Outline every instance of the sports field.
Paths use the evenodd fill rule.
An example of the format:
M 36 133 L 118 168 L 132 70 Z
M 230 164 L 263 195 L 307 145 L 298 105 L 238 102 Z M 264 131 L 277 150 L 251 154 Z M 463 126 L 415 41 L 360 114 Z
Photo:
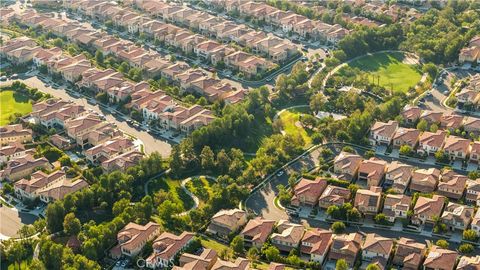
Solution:
M 408 88 L 416 85 L 421 79 L 422 75 L 416 64 L 414 59 L 407 57 L 402 53 L 398 52 L 394 52 L 390 53 L 379 53 L 363 57 L 350 63 L 349 66 L 358 68 L 369 73 L 368 77 L 371 82 L 378 84 L 388 89 L 393 89 L 393 91 L 399 91 L 406 92 Z
M 0 126 L 6 125 L 10 122 L 9 118 L 16 113 L 23 115 L 30 113 L 32 110 L 32 106 L 31 102 L 27 96 L 11 90 L 0 91 Z

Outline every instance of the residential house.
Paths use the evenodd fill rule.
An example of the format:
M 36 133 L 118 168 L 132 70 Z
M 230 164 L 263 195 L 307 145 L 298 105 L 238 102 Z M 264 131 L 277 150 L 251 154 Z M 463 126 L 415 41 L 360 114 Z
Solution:
M 443 115 L 443 112 L 432 111 L 426 110 L 428 111 L 423 111 L 420 117 L 421 120 L 425 120 L 429 125 L 435 124 L 439 126 L 440 123 Z
M 332 244 L 333 240 L 333 233 L 328 230 L 323 230 L 318 228 L 314 228 L 306 231 L 301 241 L 300 248 L 301 255 L 308 256 L 310 261 L 313 261 L 318 263 L 323 264 Z
M 344 259 L 347 263 L 349 267 L 353 267 L 357 259 L 360 252 L 363 241 L 363 236 L 358 233 L 351 233 L 349 234 L 339 235 L 335 235 L 330 249 L 330 253 L 328 255 L 329 260 L 333 260 L 336 261 L 340 259 Z
M 358 171 L 358 181 L 366 181 L 368 187 L 376 186 L 380 186 L 384 177 L 387 163 L 386 161 L 373 157 L 368 160 L 363 160 L 360 164 Z
M 476 136 L 480 135 L 480 118 L 474 117 L 466 117 L 463 123 L 463 130 L 469 134 L 478 135 Z
M 207 229 L 208 233 L 219 236 L 227 239 L 229 235 L 236 232 L 247 223 L 247 214 L 245 211 L 238 209 L 230 209 L 228 210 L 222 210 L 218 212 L 212 217 L 209 225 Z
M 396 242 L 396 250 L 392 262 L 395 266 L 403 267 L 403 269 L 412 269 L 410 270 L 416 269 L 418 270 L 422 262 L 426 252 L 426 245 L 415 241 L 411 239 L 402 237 Z
M 195 234 L 190 232 L 183 232 L 178 236 L 168 232 L 164 232 L 154 240 L 152 245 L 153 247 L 153 252 L 146 260 L 146 267 L 153 269 L 159 267 L 170 267 L 172 262 L 174 258 L 186 248 L 187 248 L 194 238 Z
M 398 193 L 403 194 L 409 185 L 412 175 L 413 171 L 413 167 L 409 165 L 397 161 L 393 161 L 387 165 L 385 177 L 385 185 L 390 186 L 394 191 Z
M 451 170 L 445 170 L 442 175 L 440 181 L 438 184 L 438 194 L 445 196 L 449 198 L 458 200 L 462 197 L 466 187 L 468 178 L 467 176 L 457 174 Z
M 65 123 L 65 127 L 67 135 L 71 138 L 75 140 L 76 144 L 83 148 L 85 148 L 89 144 L 88 137 L 84 138 L 91 132 L 95 130 L 100 126 L 104 124 L 104 122 L 98 115 L 94 114 L 87 114 L 76 118 L 67 120 Z
M 406 219 L 407 217 L 407 212 L 409 211 L 411 202 L 411 197 L 405 195 L 387 194 L 385 200 L 383 209 L 383 213 L 387 218 L 389 222 L 395 222 L 395 219 L 399 218 Z
M 445 197 L 438 195 L 433 195 L 432 198 L 429 198 L 422 196 L 419 197 L 415 205 L 413 210 L 412 223 L 420 225 L 427 223 L 433 224 L 436 223 L 435 218 L 441 217 L 445 201 Z
M 117 239 L 118 243 L 115 247 L 111 249 L 110 253 L 113 258 L 120 258 L 120 256 L 124 256 L 128 257 L 133 258 L 139 254 L 142 250 L 147 242 L 152 240 L 159 235 L 160 231 L 160 225 L 153 222 L 149 222 L 145 225 L 141 225 L 131 222 L 130 222 L 121 230 L 117 234 Z
M 361 189 L 357 190 L 356 197 L 355 195 L 354 205 L 359 211 L 365 215 L 376 215 L 380 210 L 382 190 L 380 187 L 375 186 L 371 186 L 370 189 Z
M 455 266 L 458 255 L 455 251 L 444 249 L 434 245 L 430 249 L 428 254 L 423 264 L 424 270 L 453 270 Z
M 325 189 L 322 194 L 318 199 L 319 203 L 319 207 L 325 209 L 332 205 L 341 206 L 346 203 L 350 201 L 351 195 L 351 193 L 349 189 L 341 187 L 330 185 L 328 185 Z
M 393 146 L 398 147 L 402 147 L 400 146 L 406 145 L 412 148 L 413 149 L 415 149 L 418 143 L 421 132 L 421 131 L 417 129 L 407 128 L 398 128 L 393 138 Z
M 142 153 L 136 150 L 131 150 L 133 151 L 126 152 L 104 161 L 101 164 L 102 169 L 106 172 L 108 173 L 117 170 L 121 171 L 125 171 L 129 168 L 138 164 L 143 157 Z
M 257 218 L 250 220 L 240 234 L 244 239 L 245 245 L 248 247 L 254 246 L 260 249 L 266 241 L 268 237 L 273 230 L 274 229 L 275 221 L 271 220 L 268 220 L 258 217 Z
M 320 177 L 318 177 L 314 180 L 310 180 L 303 177 L 294 188 L 294 194 L 290 203 L 294 206 L 306 205 L 312 207 L 316 206 L 319 198 L 327 186 L 327 181 Z
M 466 191 L 465 200 L 466 202 L 471 204 L 474 203 L 474 205 L 477 201 L 479 197 L 480 191 L 480 177 L 479 179 L 473 180 L 468 179 L 466 185 Z
M 471 257 L 463 256 L 461 257 L 457 266 L 456 270 L 463 270 L 480 269 L 480 257 L 479 255 L 475 255 L 477 256 Z
M 447 133 L 444 131 L 438 130 L 438 131 L 434 133 L 430 132 L 423 132 L 419 140 L 419 146 L 417 150 L 418 153 L 424 155 L 429 155 L 433 154 L 442 149 L 442 148 L 444 144 Z
M 246 259 L 241 257 L 237 257 L 234 262 L 229 261 L 225 261 L 220 259 L 217 259 L 215 263 L 211 269 L 209 270 L 249 270 L 250 268 L 250 261 Z
M 384 261 L 383 265 L 386 265 L 390 258 L 393 248 L 394 243 L 392 239 L 380 236 L 374 233 L 367 233 L 364 241 L 362 245 L 362 256 L 363 260 L 368 261 L 372 261 L 380 259 L 382 261 Z
M 459 92 L 454 95 L 457 99 L 457 106 L 458 108 L 462 108 L 468 106 L 473 106 L 475 107 L 478 103 L 480 99 L 480 94 L 479 92 L 469 88 L 464 88 Z
M 378 122 L 375 122 L 370 131 L 370 141 L 372 145 L 390 145 L 397 130 L 399 126 L 399 125 L 397 121 L 390 121 L 386 123 L 377 121 Z
M 465 160 L 470 150 L 470 140 L 455 136 L 450 136 L 446 138 L 445 143 L 443 147 L 445 154 L 449 155 L 450 159 L 455 160 L 459 159 L 461 160 Z
M 9 160 L 17 158 L 25 155 L 27 151 L 22 143 L 16 142 L 12 142 L 0 147 L 0 165 L 1 165 L 9 161 Z
M 7 125 L 0 127 L 0 144 L 2 145 L 14 142 L 18 142 L 23 143 L 32 141 L 32 135 L 33 133 L 31 129 L 25 128 L 20 124 L 16 124 L 12 125 Z
M 211 269 L 218 259 L 216 251 L 211 249 L 203 249 L 203 251 L 198 255 L 188 253 L 184 253 L 180 256 L 179 261 L 179 266 L 174 266 L 171 270 L 188 270 L 203 269 L 207 269 L 205 270 Z
M 467 206 L 451 202 L 450 201 L 445 208 L 443 213 L 441 217 L 441 221 L 451 230 L 458 230 L 462 231 L 467 229 L 471 222 L 474 215 L 474 208 L 470 206 Z
M 289 252 L 293 249 L 296 249 L 299 245 L 299 244 L 302 239 L 305 229 L 303 225 L 292 223 L 286 220 L 279 220 L 278 224 L 276 228 L 276 232 L 271 235 L 271 243 L 279 249 L 279 250 Z
M 30 175 L 35 171 L 41 169 L 52 169 L 51 165 L 45 157 L 35 158 L 32 154 L 27 154 L 11 160 L 9 160 L 6 164 L 3 170 L 0 171 L 0 180 L 7 180 L 13 182 L 26 177 Z
M 460 115 L 456 114 L 445 114 L 441 116 L 440 121 L 440 127 L 446 130 L 454 131 L 460 128 L 461 127 L 464 120 L 464 117 Z
M 334 171 L 338 176 L 339 179 L 343 179 L 351 181 L 356 177 L 359 167 L 363 159 L 360 155 L 350 153 L 342 151 L 334 160 Z
M 131 139 L 126 137 L 117 137 L 95 146 L 85 151 L 84 150 L 85 157 L 89 162 L 93 164 L 102 162 L 124 153 L 134 150 L 136 147 Z
M 414 192 L 428 193 L 432 193 L 436 188 L 440 178 L 441 173 L 439 169 L 433 168 L 427 169 L 418 169 L 413 171 L 410 186 L 410 190 Z
M 14 183 L 14 187 L 15 195 L 20 198 L 24 199 L 33 200 L 37 197 L 36 191 L 56 181 L 61 181 L 67 178 L 66 173 L 62 170 L 58 170 L 48 174 L 41 171 L 36 171 L 30 175 L 29 179 L 24 178 Z
M 471 229 L 475 231 L 478 234 L 476 235 L 480 235 L 480 211 L 477 210 L 472 220 L 471 225 Z

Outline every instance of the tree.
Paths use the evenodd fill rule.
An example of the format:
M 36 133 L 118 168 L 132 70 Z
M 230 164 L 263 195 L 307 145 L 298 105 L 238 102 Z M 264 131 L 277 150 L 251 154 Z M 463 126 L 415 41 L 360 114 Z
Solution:
M 278 260 L 279 256 L 280 256 L 280 252 L 277 248 L 273 246 L 270 246 L 264 250 L 265 257 L 266 257 L 268 261 L 274 261 Z
M 427 63 L 423 65 L 422 70 L 425 74 L 426 72 L 432 80 L 435 78 L 438 72 L 437 66 L 432 63 Z
M 421 131 L 426 131 L 428 127 L 428 123 L 425 119 L 421 119 L 417 125 L 417 129 Z
M 366 270 L 381 270 L 381 269 L 378 265 L 374 264 L 369 264 L 366 268 Z
M 437 132 L 439 128 L 437 124 L 433 123 L 430 127 L 430 132 L 435 133 Z
M 477 240 L 478 236 L 475 230 L 469 229 L 463 231 L 463 239 L 468 240 L 466 241 L 471 241 L 473 242 Z
M 364 155 L 366 159 L 371 159 L 369 158 L 375 157 L 375 151 L 371 150 L 367 150 L 369 151 L 366 151 Z
M 68 235 L 76 235 L 80 232 L 81 226 L 80 220 L 77 218 L 76 218 L 74 213 L 70 213 L 65 216 L 63 224 L 64 230 Z
M 399 153 L 402 155 L 408 156 L 412 154 L 413 153 L 413 149 L 408 145 L 402 145 L 399 150 Z
M 374 219 L 377 224 L 386 225 L 388 224 L 388 221 L 386 215 L 382 213 L 380 213 L 376 215 Z
M 211 171 L 215 166 L 214 154 L 210 147 L 205 145 L 201 152 L 200 156 L 201 162 L 201 166 L 203 170 L 207 171 Z
M 242 236 L 238 235 L 234 237 L 230 244 L 230 246 L 232 249 L 236 254 L 240 254 L 243 253 L 244 249 L 244 241 Z
M 326 99 L 323 93 L 317 93 L 311 98 L 310 103 L 310 108 L 312 112 L 315 112 L 322 111 L 325 105 L 326 101 Z
M 65 214 L 65 210 L 61 201 L 55 201 L 55 202 L 48 205 L 46 212 L 47 224 L 47 228 L 51 234 L 52 233 L 57 232 L 63 230 L 63 222 Z
M 335 270 L 348 270 L 349 268 L 349 267 L 346 261 L 344 260 L 346 259 L 339 259 L 338 261 L 337 259 Z
M 99 50 L 97 50 L 95 54 L 95 60 L 97 63 L 98 64 L 102 66 L 103 66 L 104 62 L 104 58 L 103 53 Z
M 346 228 L 345 224 L 343 222 L 337 221 L 338 222 L 334 222 L 331 226 L 331 230 L 336 234 L 340 234 L 344 232 Z
M 435 156 L 436 161 L 440 163 L 448 163 L 449 161 L 449 157 L 447 153 L 446 154 L 444 150 L 440 150 L 436 152 L 434 156 Z
M 57 39 L 54 39 L 53 44 L 55 47 L 62 48 L 64 43 L 63 44 L 63 40 L 59 38 L 55 38 Z
M 449 244 L 446 240 L 442 239 L 438 239 L 440 240 L 437 240 L 435 244 L 440 247 L 445 249 L 448 248 Z
M 465 254 L 469 254 L 473 252 L 474 250 L 474 249 L 473 245 L 468 243 L 463 243 L 465 244 L 461 244 L 458 249 L 460 253 Z
M 229 157 L 224 149 L 221 150 L 221 151 L 217 153 L 217 159 L 216 163 L 218 171 L 223 174 L 227 172 L 228 172 L 229 166 L 230 168 L 231 161 L 230 157 Z

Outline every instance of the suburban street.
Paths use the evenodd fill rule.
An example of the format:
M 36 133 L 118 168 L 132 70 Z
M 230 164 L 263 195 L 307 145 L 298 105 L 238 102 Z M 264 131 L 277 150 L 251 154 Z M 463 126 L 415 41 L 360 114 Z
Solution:
M 86 109 L 90 109 L 98 113 L 105 115 L 107 121 L 116 124 L 118 128 L 127 134 L 137 138 L 143 143 L 145 153 L 149 154 L 156 151 L 160 153 L 164 157 L 169 157 L 171 150 L 171 145 L 167 140 L 153 137 L 152 135 L 143 130 L 140 130 L 129 126 L 123 118 L 112 115 L 111 111 L 105 107 L 101 107 L 97 104 L 92 104 L 88 102 L 86 98 L 82 97 L 77 98 L 72 96 L 62 87 L 55 89 L 51 87 L 46 87 L 42 81 L 35 76 L 25 77 L 19 80 L 30 87 L 37 88 L 39 91 L 50 94 L 55 97 L 72 101 L 79 105 L 83 105 Z M 6 82 L 1 82 L 0 87 L 9 85 L 14 81 L 8 81 Z

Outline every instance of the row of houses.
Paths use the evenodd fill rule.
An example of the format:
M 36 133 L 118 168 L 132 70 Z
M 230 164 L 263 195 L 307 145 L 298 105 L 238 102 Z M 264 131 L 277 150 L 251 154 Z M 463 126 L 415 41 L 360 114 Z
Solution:
M 247 77 L 252 77 L 259 73 L 274 69 L 277 65 L 270 61 L 260 57 L 236 49 L 231 46 L 218 43 L 202 35 L 193 33 L 192 31 L 167 23 L 144 16 L 130 8 L 120 6 L 110 1 L 92 0 L 66 2 L 67 7 L 71 9 L 102 21 L 110 20 L 115 24 L 121 26 L 126 27 L 130 33 L 142 33 L 169 46 L 177 48 L 187 55 L 194 54 L 214 64 L 222 62 L 228 67 L 241 72 Z
M 236 103 L 244 98 L 244 89 L 237 89 L 227 82 L 210 76 L 200 69 L 193 69 L 184 62 L 173 63 L 154 51 L 143 48 L 130 41 L 121 39 L 87 27 L 76 21 L 51 17 L 51 14 L 42 14 L 32 10 L 27 10 L 15 16 L 15 20 L 25 25 L 33 27 L 41 26 L 45 31 L 49 31 L 72 42 L 76 43 L 83 47 L 101 51 L 105 57 L 109 55 L 115 56 L 118 60 L 127 62 L 132 67 L 141 68 L 148 77 L 155 77 L 160 76 L 178 85 L 182 92 L 191 92 L 204 96 L 212 102 L 219 99 L 224 100 L 228 103 Z M 50 49 L 58 51 L 47 53 L 42 53 L 43 58 L 53 57 L 49 69 L 61 75 L 67 80 L 81 87 L 86 87 L 97 92 L 108 92 L 110 98 L 117 101 L 124 100 L 133 92 L 147 88 L 147 82 L 133 83 L 123 78 L 122 74 L 109 69 L 103 70 L 93 69 L 83 55 L 71 58 L 70 63 L 66 60 L 59 63 L 58 54 L 62 53 L 55 49 Z M 7 54 L 7 58 L 14 58 L 15 60 L 26 61 L 30 60 L 30 55 L 37 52 L 33 51 L 28 56 L 21 59 L 12 55 Z M 98 80 L 99 74 L 104 74 L 108 79 L 103 83 L 97 83 L 91 80 Z M 34 61 L 38 65 L 45 64 L 43 61 Z M 66 57 L 62 54 L 61 59 Z
M 384 145 L 388 146 L 393 145 L 393 147 L 399 148 L 406 145 L 416 150 L 418 154 L 425 155 L 430 155 L 442 150 L 452 160 L 470 160 L 470 162 L 478 162 L 480 155 L 480 142 L 452 135 L 448 135 L 448 131 L 440 130 L 433 132 L 426 131 L 424 132 L 414 128 L 407 128 L 399 127 L 398 121 L 381 122 L 377 122 L 371 127 L 369 139 L 372 145 Z M 460 127 L 463 121 L 463 116 L 455 115 L 449 115 L 445 116 L 441 113 L 429 112 L 430 117 L 439 117 L 440 125 L 447 128 L 454 126 Z M 476 118 L 471 118 L 474 122 L 471 126 L 480 124 L 480 119 Z M 445 127 L 443 119 L 448 119 Z M 431 118 L 429 121 L 436 121 Z M 476 129 L 474 132 L 479 132 Z
M 480 63 L 480 35 L 477 35 L 470 40 L 466 47 L 462 48 L 459 55 L 459 62 L 462 63 L 468 62 L 471 63 L 476 63 L 474 62 Z
M 284 11 L 269 5 L 263 2 L 236 0 L 207 0 L 206 3 L 214 7 L 223 9 L 229 12 L 238 12 L 241 16 L 250 17 L 256 20 L 263 21 L 268 24 L 280 29 L 285 33 L 294 33 L 306 39 L 320 40 L 324 40 L 330 43 L 336 43 L 349 33 L 350 31 L 337 24 L 333 25 L 327 24 L 320 21 L 310 19 L 302 15 L 297 14 L 291 11 Z
M 257 31 L 243 24 L 239 24 L 221 17 L 212 15 L 206 12 L 196 10 L 190 7 L 164 1 L 157 1 L 131 0 L 129 4 L 144 11 L 148 14 L 169 22 L 189 28 L 208 36 L 215 38 L 223 43 L 234 42 L 244 47 L 249 48 L 255 53 L 260 54 L 277 63 L 283 62 L 292 56 L 299 53 L 297 46 L 290 41 L 261 31 Z M 221 48 L 218 43 L 214 43 L 210 42 L 210 46 L 216 46 L 212 49 L 217 50 Z
M 475 75 L 471 76 L 467 85 L 461 89 L 461 91 L 455 94 L 457 101 L 456 106 L 461 109 L 465 109 L 470 106 L 470 110 L 475 110 L 479 108 L 480 94 L 480 74 L 476 73 Z M 480 43 L 480 35 L 478 38 Z M 479 52 L 480 50 L 480 44 L 479 46 Z M 480 52 L 479 54 L 479 60 L 480 58 Z
M 293 249 L 299 248 L 301 258 L 323 264 L 329 261 L 335 261 L 343 258 L 352 268 L 359 259 L 365 262 L 375 264 L 382 269 L 386 269 L 387 265 L 391 264 L 408 269 L 419 269 L 423 267 L 427 269 L 466 269 L 473 266 L 480 267 L 480 258 L 462 257 L 457 267 L 455 267 L 458 254 L 453 251 L 444 249 L 434 246 L 428 247 L 411 239 L 403 238 L 396 240 L 380 236 L 374 233 L 369 234 L 355 233 L 339 235 L 334 235 L 331 231 L 314 228 L 307 229 L 302 225 L 283 220 L 277 222 L 258 217 L 247 221 L 247 213 L 239 209 L 232 209 L 228 210 L 222 210 L 213 216 L 207 232 L 222 237 L 240 231 L 239 235 L 243 237 L 246 248 L 253 246 L 260 248 L 268 241 L 283 252 L 288 252 Z M 442 268 L 434 267 L 441 264 Z

